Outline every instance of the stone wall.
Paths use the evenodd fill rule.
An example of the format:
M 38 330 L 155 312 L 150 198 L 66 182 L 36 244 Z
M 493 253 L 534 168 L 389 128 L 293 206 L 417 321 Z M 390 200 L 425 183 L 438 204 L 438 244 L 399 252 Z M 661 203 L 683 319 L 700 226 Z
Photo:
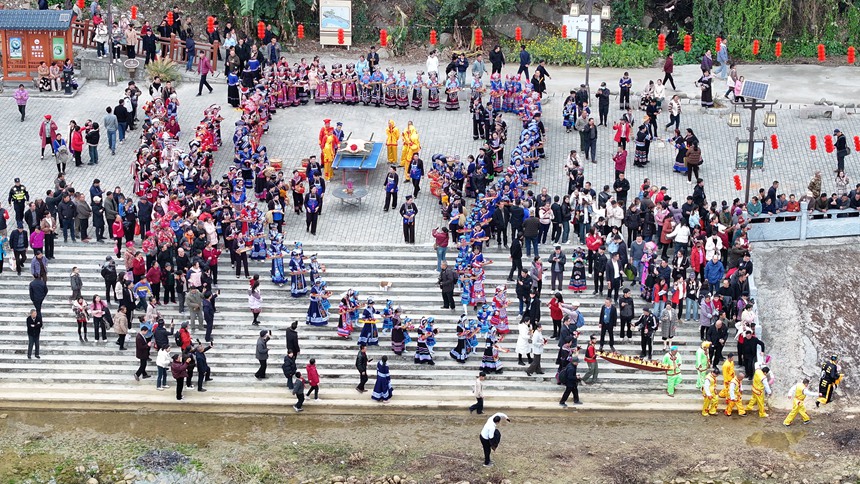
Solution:
M 109 61 L 92 57 L 85 56 L 80 59 L 80 76 L 90 79 L 100 79 L 104 80 L 108 79 Z M 114 64 L 116 77 L 118 83 L 124 82 L 132 79 L 127 68 L 121 63 Z M 133 79 L 137 82 L 145 80 L 146 74 L 143 64 L 143 59 L 140 59 L 140 66 L 137 70 Z

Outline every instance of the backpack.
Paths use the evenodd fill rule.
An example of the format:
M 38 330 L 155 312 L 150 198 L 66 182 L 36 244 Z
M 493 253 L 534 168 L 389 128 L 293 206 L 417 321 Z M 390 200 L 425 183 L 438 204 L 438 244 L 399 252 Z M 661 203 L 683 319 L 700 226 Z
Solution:
M 567 374 L 566 368 L 565 368 L 561 370 L 557 373 L 558 381 L 562 384 L 567 384 L 567 377 L 566 372 Z
M 174 340 L 177 347 L 181 347 L 182 346 L 181 331 L 180 329 L 180 331 L 176 331 L 174 334 Z

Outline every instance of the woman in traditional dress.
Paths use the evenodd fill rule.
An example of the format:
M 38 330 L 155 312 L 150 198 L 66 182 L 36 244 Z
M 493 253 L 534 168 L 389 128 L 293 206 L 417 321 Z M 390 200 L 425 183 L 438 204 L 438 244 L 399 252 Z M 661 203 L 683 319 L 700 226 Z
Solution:
M 272 282 L 276 284 L 280 287 L 283 287 L 287 280 L 283 261 L 284 250 L 282 242 L 282 234 L 273 234 L 272 241 L 267 252 L 267 258 L 271 260 L 271 274 Z
M 698 81 L 694 84 L 701 89 L 701 106 L 705 108 L 711 108 L 714 106 L 712 90 L 712 85 L 713 77 L 709 71 L 704 71 L 702 75 Z
M 459 109 L 459 100 L 458 93 L 460 88 L 455 72 L 452 71 L 449 75 L 445 85 L 446 98 L 445 109 L 450 111 Z
M 386 70 L 387 75 L 384 81 L 384 102 L 386 107 L 391 108 L 396 107 L 397 81 L 394 71 L 391 67 Z
M 510 305 L 506 294 L 507 286 L 502 284 L 497 286 L 495 290 L 495 294 L 492 301 L 495 310 L 498 311 L 499 323 L 496 329 L 503 329 L 506 331 L 500 334 L 506 334 L 508 326 L 508 320 L 507 307 Z
M 371 100 L 372 88 L 371 84 L 372 76 L 367 68 L 359 77 L 359 97 L 361 102 L 366 106 L 370 105 Z
M 307 294 L 309 289 L 307 286 L 306 277 L 306 270 L 300 254 L 295 250 L 291 252 L 291 258 L 289 262 L 291 289 L 291 297 L 301 297 Z
M 639 129 L 635 137 L 635 143 L 634 165 L 639 167 L 643 167 L 647 165 L 649 160 L 648 159 L 649 144 L 651 137 L 648 131 L 648 124 L 644 124 L 639 127 Z
M 413 359 L 415 364 L 422 364 L 426 363 L 430 365 L 435 365 L 427 343 L 428 336 L 428 332 L 421 328 L 417 330 L 418 332 L 417 347 Z
M 483 354 L 480 369 L 487 373 L 502 373 L 503 370 L 499 355 L 498 338 L 495 328 L 491 327 L 486 338 L 486 346 Z
M 343 73 L 341 64 L 336 63 L 332 66 L 331 79 L 331 102 L 340 104 L 344 101 L 343 88 Z
M 401 320 L 400 309 L 396 308 L 394 313 L 393 322 L 393 328 L 391 334 L 391 349 L 396 355 L 401 356 L 405 349 L 406 345 L 410 340 L 408 333 L 408 329 L 411 327 L 408 322 L 410 318 L 405 318 L 405 320 Z
M 351 301 L 353 290 L 349 289 L 340 302 L 338 310 L 339 312 L 339 320 L 337 330 L 337 335 L 342 338 L 349 339 L 354 327 L 352 319 L 352 301 Z
M 468 309 L 471 299 L 471 290 L 472 280 L 470 275 L 468 269 L 459 275 L 460 276 L 458 280 L 461 290 L 461 303 L 463 307 L 463 312 L 468 314 Z
M 238 110 L 240 107 L 239 78 L 235 73 L 231 72 L 227 77 L 228 88 L 227 91 L 227 100 L 230 105 Z
M 255 216 L 255 220 L 249 225 L 249 234 L 253 239 L 252 250 L 251 248 L 250 257 L 253 260 L 265 260 L 267 257 L 267 250 L 263 224 L 261 220 Z
M 411 106 L 416 110 L 420 110 L 422 106 L 423 102 L 423 89 L 426 85 L 426 84 L 423 78 L 424 71 L 417 71 L 415 80 L 412 83 L 412 99 Z
M 484 280 L 485 274 L 483 269 L 479 263 L 473 263 L 472 268 L 472 277 L 470 305 L 475 306 L 481 305 L 486 302 L 486 298 L 484 288 Z
M 326 293 L 321 284 L 322 281 L 318 281 L 310 289 L 309 307 L 307 313 L 306 323 L 315 326 L 326 326 L 328 323 L 328 313 L 323 307 L 322 301 L 326 298 Z
M 321 273 L 325 272 L 325 267 L 320 264 L 317 258 L 316 254 L 310 255 L 310 261 L 308 266 L 310 278 L 310 283 L 315 284 L 319 279 L 320 281 Z
M 377 364 L 377 369 L 376 380 L 373 391 L 371 395 L 372 399 L 386 404 L 393 394 L 393 388 L 391 384 L 391 380 L 388 365 L 387 366 L 388 356 L 385 354 Z
M 329 91 L 327 81 L 328 83 L 329 78 L 324 65 L 321 64 L 317 70 L 316 90 L 315 101 L 316 104 L 324 104 L 329 102 Z
M 504 84 L 501 80 L 500 73 L 494 73 L 491 75 L 490 88 L 490 99 L 493 112 L 500 112 L 502 108 L 502 103 L 504 95 Z
M 429 72 L 429 80 L 427 84 L 428 90 L 428 109 L 435 110 L 439 108 L 440 102 L 440 88 L 441 86 L 438 79 L 438 74 L 435 72 Z
M 409 106 L 409 90 L 410 82 L 407 80 L 405 70 L 402 69 L 398 71 L 398 78 L 396 84 L 396 104 L 399 109 L 407 109 Z
M 373 307 L 374 301 L 372 298 L 368 298 L 360 320 L 363 324 L 358 340 L 359 345 L 373 346 L 378 345 L 378 333 L 376 325 L 377 323 L 376 317 L 380 312 Z
M 376 69 L 371 76 L 371 101 L 376 107 L 380 107 L 383 101 L 385 78 L 380 69 Z
M 574 258 L 572 271 L 568 287 L 568 289 L 572 290 L 576 293 L 581 293 L 585 291 L 587 286 L 586 277 L 586 267 L 582 256 Z
M 393 304 L 392 300 L 387 300 L 384 308 L 382 312 L 383 323 L 382 330 L 383 333 L 389 333 L 393 330 L 394 324 L 394 311 L 392 306 Z
M 350 105 L 356 104 L 358 100 L 357 85 L 358 76 L 355 71 L 355 67 L 353 63 L 348 63 L 346 66 L 346 71 L 344 74 L 343 86 L 344 92 L 344 100 L 345 104 Z
M 466 325 L 465 319 L 467 318 L 465 314 L 460 317 L 458 322 L 456 331 L 457 337 L 457 346 L 450 351 L 450 356 L 461 364 L 466 362 L 470 352 L 468 346 L 468 342 L 469 332 Z

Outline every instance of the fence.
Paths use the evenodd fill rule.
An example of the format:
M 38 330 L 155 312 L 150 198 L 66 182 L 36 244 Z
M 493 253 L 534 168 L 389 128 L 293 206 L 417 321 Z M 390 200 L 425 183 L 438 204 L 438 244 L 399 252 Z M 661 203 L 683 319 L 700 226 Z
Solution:
M 802 210 L 800 212 L 782 213 L 774 215 L 764 215 L 750 218 L 749 240 L 753 242 L 788 240 L 802 240 L 820 238 L 854 236 L 860 236 L 860 211 L 853 209 L 846 209 L 842 210 L 829 210 L 825 212 Z
M 172 33 L 169 38 L 156 37 L 156 52 L 160 58 L 167 58 L 179 64 L 184 64 L 186 60 L 185 54 L 186 50 L 184 41 Z M 93 32 L 95 27 L 90 20 L 73 20 L 72 25 L 72 44 L 85 48 L 95 48 L 96 44 L 92 39 Z M 193 65 L 196 66 L 202 56 L 206 56 L 211 60 L 213 70 L 218 72 L 218 52 L 221 44 L 217 41 L 213 44 L 195 42 L 195 56 Z M 137 56 L 144 57 L 142 46 L 142 39 L 139 39 L 135 49 Z M 108 52 L 111 47 L 107 46 Z

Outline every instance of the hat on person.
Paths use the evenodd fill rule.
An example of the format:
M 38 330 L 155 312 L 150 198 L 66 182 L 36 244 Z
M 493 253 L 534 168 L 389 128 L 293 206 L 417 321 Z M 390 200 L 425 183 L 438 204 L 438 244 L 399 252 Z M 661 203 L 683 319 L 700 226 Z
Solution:
M 406 199 L 409 200 L 413 199 L 413 196 L 411 195 L 406 195 Z
M 53 117 L 49 114 L 44 115 L 44 117 L 46 120 L 51 120 L 52 118 Z
M 96 203 L 98 203 L 102 201 L 101 197 L 97 196 L 93 198 L 93 202 Z
M 20 183 L 20 178 L 17 177 L 14 179 L 14 183 Z
M 834 134 L 842 133 L 841 132 L 841 130 L 839 129 L 834 129 Z
M 572 307 L 579 307 L 580 305 L 581 304 L 577 301 L 573 301 L 571 304 Z
M 553 247 L 557 250 L 560 250 L 561 249 L 561 245 L 557 244 Z
M 18 222 L 17 220 L 17 228 L 23 228 L 23 221 L 19 220 Z
M 331 120 L 328 118 L 327 118 L 323 120 L 324 124 L 330 124 Z
M 341 122 L 337 122 L 336 124 L 337 126 L 341 126 L 344 124 Z
M 701 347 L 704 349 L 706 349 L 710 347 L 711 346 L 711 342 L 709 341 L 704 341 L 701 343 Z
M 678 350 L 678 346 L 676 345 L 674 345 L 670 347 L 670 351 L 676 351 Z
M 187 321 L 183 321 L 181 324 L 181 328 L 183 328 L 187 329 L 189 322 Z

